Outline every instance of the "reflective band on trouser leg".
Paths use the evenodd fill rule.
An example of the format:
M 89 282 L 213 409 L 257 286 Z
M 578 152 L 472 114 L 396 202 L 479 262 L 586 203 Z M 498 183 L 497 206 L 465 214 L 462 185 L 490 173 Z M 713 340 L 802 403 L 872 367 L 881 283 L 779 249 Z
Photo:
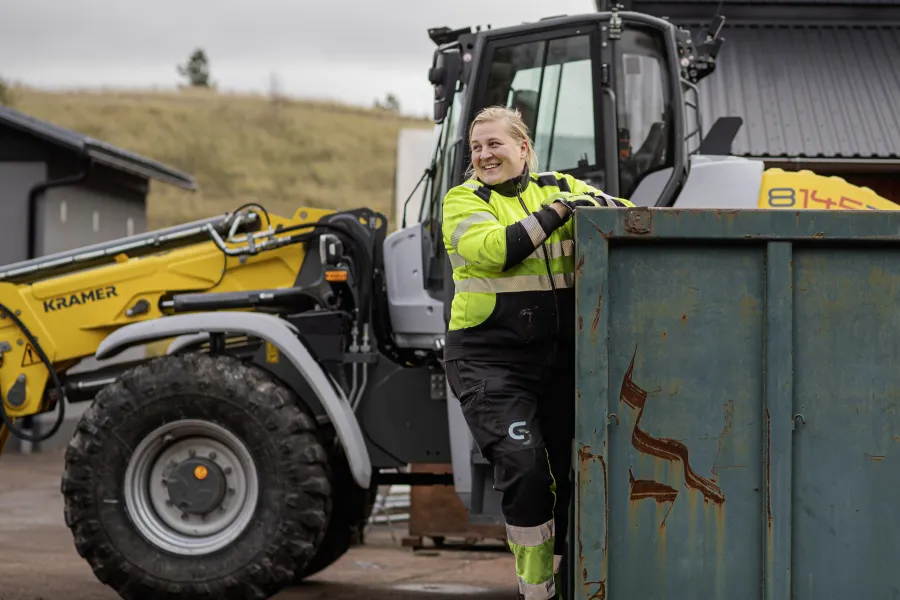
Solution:
M 525 600 L 547 600 L 556 596 L 554 572 L 554 556 L 553 551 L 555 535 L 554 521 L 551 520 L 537 527 L 523 527 L 506 525 L 509 546 L 515 557 L 519 592 L 523 595 Z
M 560 579 L 562 575 L 560 570 L 560 566 L 562 561 L 562 555 L 554 555 L 553 560 L 554 583 L 556 590 L 556 596 L 562 600 L 562 593 L 563 593 Z

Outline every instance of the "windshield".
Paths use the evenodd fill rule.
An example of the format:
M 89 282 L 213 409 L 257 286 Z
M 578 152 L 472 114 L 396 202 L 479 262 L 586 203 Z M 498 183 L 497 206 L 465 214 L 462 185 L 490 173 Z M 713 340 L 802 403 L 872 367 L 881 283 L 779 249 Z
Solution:
M 616 42 L 616 91 L 619 145 L 620 195 L 627 197 L 632 193 L 642 177 L 651 172 L 672 165 L 671 112 L 671 83 L 667 67 L 662 35 L 638 28 L 628 28 L 622 32 L 622 38 Z
M 502 41 L 493 46 L 490 52 L 484 96 L 478 106 L 501 105 L 518 108 L 532 134 L 539 163 L 538 170 L 568 172 L 584 178 L 598 177 L 602 171 L 602 157 L 598 155 L 597 130 L 595 123 L 594 69 L 590 34 L 576 33 L 571 35 L 559 34 L 552 38 L 529 41 Z
M 539 160 L 539 171 L 570 170 L 597 164 L 593 132 L 593 96 L 589 38 L 583 35 L 575 37 L 536 42 L 497 49 L 492 67 L 492 103 L 514 106 L 520 109 L 530 130 L 534 132 L 535 149 Z M 502 84 L 503 72 L 514 74 L 508 87 Z

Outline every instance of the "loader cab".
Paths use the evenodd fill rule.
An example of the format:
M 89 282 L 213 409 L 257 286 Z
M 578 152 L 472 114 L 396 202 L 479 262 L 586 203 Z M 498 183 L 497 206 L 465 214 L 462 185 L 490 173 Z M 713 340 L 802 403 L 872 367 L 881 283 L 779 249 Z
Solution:
M 685 159 L 685 103 L 681 75 L 679 30 L 668 22 L 643 14 L 612 11 L 569 17 L 557 17 L 513 27 L 475 31 L 436 29 L 429 33 L 438 46 L 429 75 L 435 90 L 435 121 L 441 128 L 434 184 L 424 220 L 439 216 L 441 199 L 449 188 L 461 182 L 470 157 L 466 138 L 468 123 L 481 108 L 497 104 L 518 108 L 532 132 L 541 169 L 565 172 L 589 181 L 611 194 L 629 197 L 646 176 L 667 169 L 683 170 Z M 656 197 L 661 205 L 671 198 L 674 186 L 663 186 Z
M 438 129 L 431 184 L 419 218 L 432 244 L 424 252 L 431 262 L 427 284 L 430 294 L 442 296 L 447 314 L 452 296 L 451 274 L 441 242 L 441 202 L 448 189 L 463 182 L 470 159 L 467 136 L 468 123 L 481 108 L 497 104 L 519 108 L 532 133 L 541 171 L 553 170 L 572 174 L 613 195 L 629 198 L 641 206 L 670 206 L 686 173 L 688 143 L 685 124 L 692 107 L 685 100 L 685 89 L 692 86 L 682 75 L 694 67 L 697 53 L 682 31 L 667 21 L 644 14 L 612 10 L 576 16 L 553 17 L 532 23 L 499 29 L 432 29 L 428 33 L 437 46 L 428 76 L 434 87 L 434 119 Z

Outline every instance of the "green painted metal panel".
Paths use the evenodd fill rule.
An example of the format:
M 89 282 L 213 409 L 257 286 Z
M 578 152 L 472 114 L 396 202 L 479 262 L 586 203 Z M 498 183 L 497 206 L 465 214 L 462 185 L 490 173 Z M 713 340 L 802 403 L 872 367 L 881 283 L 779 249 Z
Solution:
M 894 365 L 900 346 L 900 214 L 870 212 L 640 209 L 582 209 L 576 214 L 578 331 L 573 558 L 569 563 L 572 599 L 685 599 L 900 598 L 900 510 L 895 499 L 900 488 L 900 372 Z

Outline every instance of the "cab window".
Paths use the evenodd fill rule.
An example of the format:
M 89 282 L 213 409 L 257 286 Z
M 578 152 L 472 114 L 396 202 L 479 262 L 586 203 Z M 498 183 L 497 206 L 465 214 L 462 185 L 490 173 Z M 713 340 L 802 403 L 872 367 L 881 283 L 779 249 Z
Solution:
M 620 178 L 620 195 L 628 197 L 646 174 L 672 165 L 671 112 L 670 80 L 667 69 L 663 39 L 658 33 L 636 28 L 627 28 L 616 44 L 616 88 Z
M 519 109 L 532 134 L 541 171 L 553 170 L 572 173 L 584 177 L 600 170 L 600 160 L 595 123 L 595 99 L 590 34 L 581 34 L 572 36 L 495 46 L 490 54 L 487 86 L 482 100 L 475 109 L 491 105 L 503 105 Z

